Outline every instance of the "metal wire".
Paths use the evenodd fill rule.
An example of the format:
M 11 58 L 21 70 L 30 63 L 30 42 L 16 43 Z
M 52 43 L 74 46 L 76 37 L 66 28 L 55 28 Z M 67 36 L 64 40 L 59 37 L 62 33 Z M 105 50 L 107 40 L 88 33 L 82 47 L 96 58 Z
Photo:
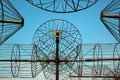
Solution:
M 23 18 L 15 8 L 10 2 L 9 0 L 0 0 L 0 45 L 6 41 L 6 40 L 20 29 L 22 28 L 24 23 L 24 19 Z
M 101 13 L 101 20 L 105 26 L 109 31 L 115 38 L 117 41 L 120 41 L 120 0 L 113 0 L 110 4 L 103 9 Z
M 81 80 L 84 78 L 88 79 L 89 78 L 95 80 L 101 80 L 114 79 L 118 79 L 120 78 L 119 65 L 120 61 L 119 52 L 119 43 L 113 43 L 109 44 L 82 44 L 82 51 L 76 59 L 72 59 L 68 60 L 67 59 L 63 60 L 60 60 L 61 63 L 59 64 L 60 76 L 59 74 L 60 79 L 67 80 Z M 34 52 L 35 44 L 4 44 L 0 46 L 0 79 L 3 78 L 35 78 L 41 73 L 39 72 L 43 72 L 47 80 L 49 78 L 55 80 L 56 72 L 56 65 L 55 60 L 48 59 L 44 60 L 41 60 L 39 56 L 35 50 Z M 72 63 L 74 63 L 74 65 L 69 64 L 69 62 Z
M 75 26 L 68 21 L 60 19 L 53 19 L 55 20 L 50 20 L 44 23 L 37 29 L 33 38 L 33 44 L 9 44 L 1 45 L 0 48 L 0 78 L 34 78 L 40 74 L 42 71 L 44 75 L 47 80 L 81 80 L 84 78 L 90 78 L 93 80 L 108 80 L 113 79 L 117 80 L 120 79 L 120 47 L 120 43 L 104 44 L 84 44 L 80 43 L 82 42 L 81 36 L 79 32 Z M 1 25 L 0 32 L 1 37 L 0 35 L 1 44 L 22 27 L 24 22 L 22 17 L 16 10 L 8 0 L 0 0 L 1 12 L 0 10 L 1 15 L 0 19 Z M 51 12 L 62 13 L 67 13 L 79 11 L 87 8 L 91 6 L 97 2 L 99 0 L 90 1 L 92 0 L 86 0 L 85 3 L 87 5 L 81 5 L 82 0 L 77 0 L 76 2 L 72 0 L 68 1 L 68 0 L 61 1 L 63 0 L 58 0 L 58 3 L 56 0 L 52 1 L 44 2 L 41 0 L 35 2 L 32 0 L 25 0 L 27 1 L 31 3 L 31 4 L 40 8 Z M 101 19 L 103 23 L 106 27 L 118 41 L 120 41 L 119 37 L 120 33 L 120 0 L 113 0 L 101 13 Z M 11 30 L 9 29 L 11 29 L 10 25 L 14 25 L 12 27 L 13 27 L 20 26 Z M 12 31 L 14 32 L 8 32 L 8 30 Z M 4 28 L 7 27 L 7 29 Z M 4 37 L 5 34 L 5 39 Z
M 82 42 L 80 33 L 76 27 L 72 24 L 69 22 L 65 20 L 59 19 L 53 19 L 55 20 L 50 20 L 44 23 L 37 29 L 33 38 L 33 42 L 36 46 L 35 51 L 37 52 L 38 58 L 43 62 L 40 62 L 40 63 L 42 67 L 40 71 L 43 71 L 44 73 L 44 74 L 48 80 L 55 78 L 50 75 L 56 75 L 57 79 L 58 80 L 58 77 L 61 76 L 60 79 L 63 79 L 67 77 L 68 73 L 62 74 L 66 71 L 72 71 L 72 66 L 74 66 L 74 62 L 67 62 L 67 60 L 75 60 L 80 52 L 81 46 L 82 45 L 78 45 Z M 59 71 L 58 69 L 59 67 Z
M 114 44 L 82 44 L 82 52 L 83 50 L 82 58 L 78 60 L 76 60 L 76 63 L 81 63 L 80 67 L 82 65 L 83 68 L 80 69 L 82 69 L 82 73 L 81 75 L 72 73 L 70 73 L 70 76 L 72 80 L 81 80 L 85 78 L 87 79 L 90 78 L 88 79 L 92 78 L 92 80 L 103 80 L 101 79 L 105 80 L 114 79 L 118 79 L 120 78 L 119 74 L 119 70 L 120 70 L 118 65 L 120 61 L 120 58 L 118 56 L 114 56 L 117 54 L 115 52 L 116 48 L 116 44 L 112 43 Z M 119 48 L 118 42 L 117 45 L 117 51 L 119 51 L 119 50 L 118 46 Z M 114 70 L 114 66 L 117 70 L 116 71 Z M 116 63 L 116 66 L 113 64 Z M 81 72 L 76 72 L 79 73 Z M 117 71 L 117 74 L 116 72 Z
M 115 47 L 114 48 L 113 54 L 113 58 L 120 58 L 120 43 L 116 43 Z M 113 61 L 114 68 L 115 74 L 116 76 L 120 76 L 120 60 L 118 61 Z
M 43 10 L 50 11 L 48 12 L 62 13 L 68 13 L 80 11 L 86 9 L 95 4 L 98 0 L 51 0 L 47 1 L 43 0 L 25 0 L 28 2 L 34 6 L 35 6 L 42 9 Z
M 18 44 L 20 45 L 16 44 L 4 44 L 6 45 L 1 45 L 0 48 L 0 75 L 1 73 L 0 78 L 32 78 L 31 69 L 31 62 L 26 62 L 21 60 L 31 60 L 31 56 L 32 50 L 33 45 L 29 44 L 28 45 L 26 44 Z

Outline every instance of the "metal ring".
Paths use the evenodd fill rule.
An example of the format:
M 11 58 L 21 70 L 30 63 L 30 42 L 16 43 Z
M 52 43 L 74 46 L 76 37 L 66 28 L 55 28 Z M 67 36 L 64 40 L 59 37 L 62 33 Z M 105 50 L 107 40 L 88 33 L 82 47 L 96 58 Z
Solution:
M 20 60 L 19 62 L 20 58 L 20 48 L 18 44 L 15 44 L 12 49 L 11 54 L 11 60 L 14 60 L 12 61 L 11 62 L 11 71 L 14 78 L 18 77 L 20 69 Z

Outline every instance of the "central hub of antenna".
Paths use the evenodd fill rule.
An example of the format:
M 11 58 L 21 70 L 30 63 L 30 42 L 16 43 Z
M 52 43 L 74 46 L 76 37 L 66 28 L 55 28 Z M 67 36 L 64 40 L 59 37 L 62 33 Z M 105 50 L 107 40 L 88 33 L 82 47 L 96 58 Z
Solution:
M 56 37 L 60 37 L 61 35 L 61 34 L 60 30 L 58 30 L 54 31 L 55 38 Z

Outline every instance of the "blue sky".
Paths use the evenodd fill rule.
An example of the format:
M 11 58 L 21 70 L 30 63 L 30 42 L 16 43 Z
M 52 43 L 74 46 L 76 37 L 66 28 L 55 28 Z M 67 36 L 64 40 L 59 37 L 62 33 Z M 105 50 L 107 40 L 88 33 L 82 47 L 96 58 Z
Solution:
M 33 40 L 33 36 L 37 28 L 43 23 L 49 20 L 54 19 L 64 19 L 68 21 L 69 21 L 78 28 L 81 34 L 82 38 L 82 43 L 112 43 L 117 41 L 114 38 L 105 27 L 100 20 L 100 13 L 103 8 L 113 0 L 99 0 L 96 4 L 91 7 L 88 8 L 88 9 L 77 12 L 64 14 L 48 12 L 40 9 L 34 6 L 33 6 L 26 1 L 24 0 L 10 0 L 11 2 L 16 8 L 19 12 L 24 18 L 25 23 L 24 24 L 23 28 L 21 29 L 6 41 L 5 43 L 10 43 L 27 44 L 31 44 Z

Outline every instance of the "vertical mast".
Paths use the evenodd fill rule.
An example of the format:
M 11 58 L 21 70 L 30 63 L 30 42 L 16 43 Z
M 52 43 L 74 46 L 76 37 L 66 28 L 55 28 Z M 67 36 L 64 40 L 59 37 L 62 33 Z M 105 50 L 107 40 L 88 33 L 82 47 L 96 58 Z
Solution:
M 56 80 L 59 80 L 59 62 L 60 64 L 59 57 L 59 43 L 60 31 L 58 30 L 55 31 L 56 43 L 56 55 L 55 59 L 56 69 Z

